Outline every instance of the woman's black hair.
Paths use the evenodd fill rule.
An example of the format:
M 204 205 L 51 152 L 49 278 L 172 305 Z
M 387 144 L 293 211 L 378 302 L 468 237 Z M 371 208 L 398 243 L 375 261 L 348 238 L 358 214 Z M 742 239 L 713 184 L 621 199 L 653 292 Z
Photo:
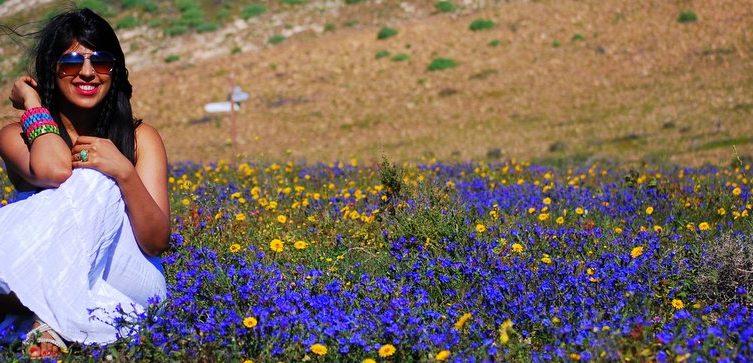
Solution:
M 90 9 L 85 8 L 65 12 L 55 16 L 37 33 L 37 42 L 34 52 L 34 76 L 38 83 L 38 90 L 43 106 L 48 108 L 58 124 L 61 130 L 65 130 L 59 116 L 61 94 L 57 87 L 57 60 L 75 41 L 93 50 L 106 51 L 115 56 L 116 61 L 111 74 L 111 87 L 104 99 L 91 136 L 106 138 L 112 141 L 115 145 L 131 162 L 135 164 L 135 130 L 141 120 L 134 119 L 130 102 L 132 94 L 132 86 L 128 80 L 128 72 L 125 65 L 124 54 L 114 30 L 107 21 Z M 72 142 L 67 132 L 61 132 L 63 139 L 72 147 Z

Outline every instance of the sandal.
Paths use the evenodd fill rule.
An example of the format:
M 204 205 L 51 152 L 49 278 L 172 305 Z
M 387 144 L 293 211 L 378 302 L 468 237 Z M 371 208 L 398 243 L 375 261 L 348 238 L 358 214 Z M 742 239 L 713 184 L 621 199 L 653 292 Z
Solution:
M 48 325 L 35 316 L 35 321 L 39 323 L 39 326 L 30 330 L 27 334 L 27 336 L 23 343 L 24 347 L 29 347 L 26 352 L 31 353 L 32 347 L 29 346 L 41 343 L 49 343 L 59 348 L 60 353 L 67 354 L 69 350 L 67 345 L 57 332 L 56 332 Z M 45 332 L 51 337 L 41 337 Z

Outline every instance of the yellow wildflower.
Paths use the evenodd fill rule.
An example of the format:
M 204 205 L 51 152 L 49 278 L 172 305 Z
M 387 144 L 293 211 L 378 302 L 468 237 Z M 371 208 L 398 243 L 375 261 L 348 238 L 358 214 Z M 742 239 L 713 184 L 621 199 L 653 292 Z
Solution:
M 371 358 L 367 358 L 363 360 L 362 363 L 377 363 L 376 360 L 375 360 Z
M 549 218 L 549 214 L 547 213 L 540 213 L 538 216 L 538 220 L 540 221 L 544 221 L 548 219 Z
M 648 215 L 650 215 L 654 212 L 654 208 L 651 206 L 650 206 L 645 209 L 645 213 Z
M 574 352 L 569 354 L 570 359 L 574 361 L 580 361 L 581 359 L 581 358 L 580 354 Z
M 438 361 L 444 361 L 448 359 L 450 355 L 451 354 L 449 350 L 443 350 L 436 354 L 435 359 Z
M 578 207 L 575 209 L 575 213 L 579 215 L 583 215 L 585 212 L 584 208 L 580 207 Z
M 253 317 L 247 317 L 243 320 L 243 324 L 245 327 L 250 329 L 256 327 L 258 323 L 257 319 Z
M 327 348 L 326 346 L 322 344 L 317 343 L 310 346 L 310 348 L 311 352 L 320 356 L 323 356 L 327 354 Z
M 486 230 L 486 228 L 484 224 L 479 223 L 477 224 L 476 224 L 475 228 L 478 233 L 484 233 Z
M 700 224 L 699 222 L 698 228 L 702 231 L 709 230 L 710 228 L 710 227 L 709 223 L 705 222 L 701 222 Z
M 300 240 L 294 243 L 294 248 L 300 250 L 302 250 L 308 247 L 308 243 L 304 241 Z
M 231 253 L 235 253 L 239 251 L 240 251 L 241 247 L 239 244 L 235 243 L 234 243 L 230 245 L 229 250 Z
M 739 196 L 741 193 L 741 188 L 739 187 L 735 187 L 732 192 L 733 195 L 735 196 Z
M 565 220 L 564 221 L 564 217 L 561 216 L 557 218 L 556 221 L 557 224 L 564 224 Z
M 470 313 L 465 313 L 455 322 L 454 327 L 456 330 L 460 330 L 468 320 L 472 318 L 472 314 Z
M 279 239 L 273 239 L 270 243 L 270 249 L 274 251 L 275 252 L 282 252 L 283 250 L 283 242 Z
M 679 310 L 684 308 L 684 304 L 682 300 L 678 299 L 674 299 L 671 301 L 671 305 L 676 309 Z
M 235 220 L 238 221 L 244 221 L 246 219 L 246 215 L 242 212 L 235 215 Z
M 287 217 L 284 215 L 278 215 L 277 217 L 277 221 L 282 224 L 283 224 L 287 222 Z
M 717 212 L 720 216 L 724 216 L 726 213 L 726 209 L 722 207 L 718 208 Z
M 520 253 L 523 252 L 524 248 L 524 246 L 518 243 L 516 243 L 512 245 L 512 251 L 516 253 Z
M 184 206 L 188 206 L 190 203 L 190 199 L 188 198 L 183 198 L 181 202 Z
M 642 255 L 644 251 L 644 247 L 642 246 L 635 246 L 631 251 L 631 256 L 632 258 L 636 258 Z
M 551 203 L 551 198 L 547 197 L 543 199 L 543 204 L 546 205 L 550 205 Z
M 619 227 L 614 227 L 613 231 L 617 234 L 621 234 L 623 231 L 623 229 Z
M 379 348 L 378 352 L 379 356 L 384 358 L 392 356 L 396 351 L 396 348 L 391 344 L 386 344 Z

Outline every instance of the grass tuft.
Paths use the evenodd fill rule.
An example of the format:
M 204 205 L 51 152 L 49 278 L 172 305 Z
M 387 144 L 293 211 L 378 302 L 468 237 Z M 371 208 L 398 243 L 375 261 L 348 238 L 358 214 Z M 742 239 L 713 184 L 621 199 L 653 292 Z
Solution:
M 385 26 L 380 29 L 377 35 L 377 39 L 382 40 L 392 37 L 398 34 L 398 30 L 394 29 L 395 28 L 387 27 Z
M 440 58 L 442 57 L 433 59 L 431 63 L 427 67 L 427 71 L 436 71 L 449 69 L 457 67 L 457 62 L 450 58 Z
M 470 23 L 469 28 L 472 31 L 478 31 L 487 30 L 491 29 L 495 27 L 495 22 L 489 19 L 477 19 Z
M 448 0 L 440 0 L 435 3 L 435 9 L 439 12 L 444 13 L 448 13 L 453 12 L 456 10 L 456 6 L 452 1 Z
M 698 19 L 696 13 L 690 10 L 686 10 L 681 12 L 678 16 L 677 21 L 680 23 L 689 23 L 696 22 Z
M 258 3 L 254 3 L 248 5 L 244 7 L 241 13 L 241 17 L 245 20 L 250 18 L 259 16 L 267 12 L 267 7 L 263 4 Z

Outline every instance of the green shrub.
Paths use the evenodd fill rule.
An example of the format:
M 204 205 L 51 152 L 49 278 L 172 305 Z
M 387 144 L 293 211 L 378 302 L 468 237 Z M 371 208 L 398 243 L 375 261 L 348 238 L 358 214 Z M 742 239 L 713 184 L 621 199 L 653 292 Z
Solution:
M 142 6 L 144 2 L 144 0 L 123 0 L 121 3 L 123 7 L 123 8 L 128 9 Z
M 497 47 L 501 45 L 501 41 L 498 39 L 493 39 L 487 43 L 488 46 L 493 47 Z
M 561 46 L 561 42 L 557 39 L 554 39 L 552 42 L 552 47 L 557 48 Z
M 197 8 L 189 8 L 182 13 L 180 18 L 178 22 L 183 25 L 190 27 L 196 27 L 204 22 L 204 12 L 201 8 L 195 7 Z
M 164 60 L 167 64 L 168 63 L 174 62 L 180 60 L 180 56 L 176 54 L 171 54 L 164 58 Z
M 178 8 L 181 12 L 184 12 L 190 9 L 195 8 L 201 8 L 196 0 L 175 0 L 175 3 Z
M 377 39 L 381 40 L 389 38 L 394 36 L 398 34 L 398 32 L 396 29 L 388 27 L 382 27 L 379 31 L 377 35 Z
M 452 12 L 456 10 L 456 7 L 454 3 L 450 0 L 440 0 L 435 3 L 435 9 L 440 12 L 447 13 Z
M 110 7 L 104 2 L 100 0 L 79 0 L 76 5 L 80 8 L 88 8 L 101 15 L 107 17 L 112 15 Z
M 267 42 L 270 44 L 275 45 L 283 42 L 286 38 L 286 37 L 282 35 L 277 34 L 268 38 Z
M 219 29 L 219 25 L 215 23 L 210 22 L 206 22 L 201 24 L 196 27 L 197 32 L 202 33 L 207 32 L 211 32 L 215 31 Z
M 236 46 L 231 49 L 231 54 L 233 54 L 233 55 L 241 53 L 242 49 L 240 47 Z
M 151 19 L 147 24 L 149 27 L 154 28 L 160 27 L 162 25 L 162 21 L 159 19 Z
M 281 3 L 285 5 L 298 5 L 303 4 L 307 1 L 305 0 L 280 0 Z
M 448 58 L 443 58 L 435 58 L 427 67 L 427 71 L 435 71 L 448 69 L 453 68 L 457 66 L 457 62 L 455 60 Z
M 410 59 L 410 57 L 408 54 L 404 53 L 398 53 L 391 58 L 392 61 L 399 62 L 405 61 Z
M 387 50 L 380 50 L 375 53 L 375 59 L 380 59 L 386 57 L 388 57 L 390 54 L 391 53 Z
M 218 10 L 216 17 L 217 20 L 222 20 L 227 19 L 230 15 L 230 10 L 226 8 L 225 8 Z
M 334 31 L 335 29 L 335 24 L 330 22 L 326 22 L 324 26 L 324 31 Z
M 345 22 L 342 24 L 346 27 L 351 27 L 351 28 L 356 26 L 360 23 L 356 20 L 349 20 Z
M 183 34 L 187 32 L 188 31 L 188 27 L 184 25 L 179 24 L 175 24 L 165 29 L 165 34 L 169 36 L 175 36 Z
M 135 27 L 139 25 L 139 21 L 135 16 L 129 15 L 119 20 L 116 24 L 116 28 L 121 29 L 127 29 Z
M 348 5 L 356 4 L 362 1 L 363 0 L 345 0 L 345 3 Z
M 263 4 L 257 3 L 253 3 L 243 8 L 241 13 L 241 17 L 245 20 L 254 17 L 259 16 L 263 14 L 267 11 L 267 7 Z
M 152 12 L 156 11 L 158 7 L 156 3 L 152 0 L 124 0 L 120 3 L 124 9 L 140 8 L 145 11 Z
M 571 38 L 571 40 L 572 42 L 583 41 L 585 40 L 585 38 L 582 34 L 578 33 L 575 33 Z
M 157 11 L 159 7 L 158 6 L 156 2 L 149 0 L 145 0 L 143 5 L 142 8 L 143 10 L 149 13 L 153 13 Z
M 476 19 L 469 25 L 469 29 L 473 31 L 478 31 L 491 29 L 495 27 L 495 22 L 489 19 Z
M 690 10 L 686 10 L 681 12 L 678 16 L 677 21 L 680 23 L 687 23 L 696 22 L 698 19 L 697 15 L 692 11 Z

